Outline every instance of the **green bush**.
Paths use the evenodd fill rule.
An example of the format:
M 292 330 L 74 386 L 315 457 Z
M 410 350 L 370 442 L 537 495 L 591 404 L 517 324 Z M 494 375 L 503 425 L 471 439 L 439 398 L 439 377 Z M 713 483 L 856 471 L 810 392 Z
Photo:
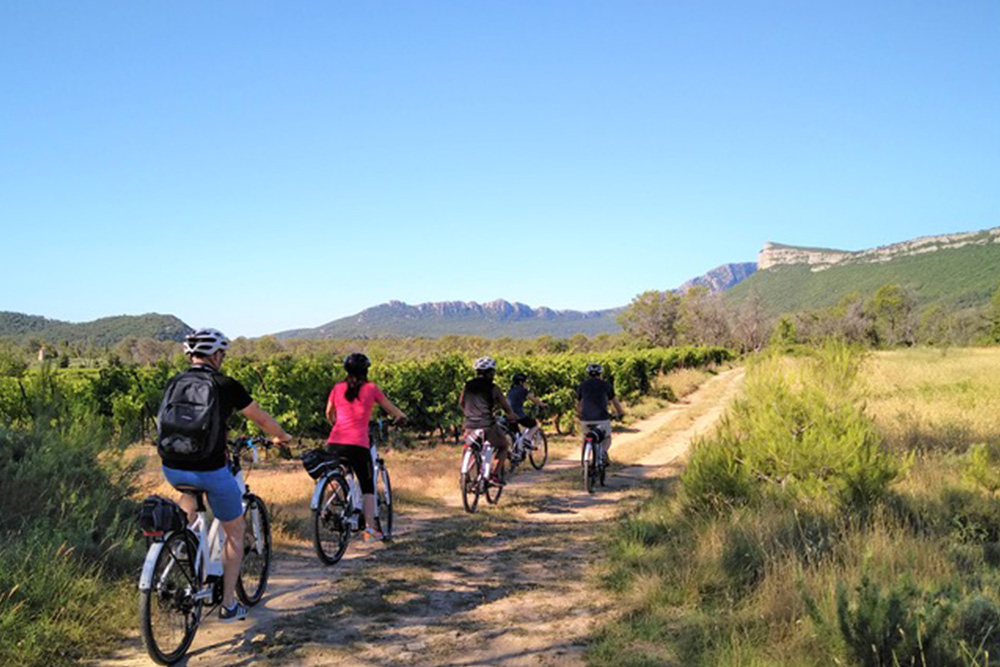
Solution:
M 839 583 L 837 591 L 837 620 L 841 633 L 850 653 L 864 667 L 917 666 L 944 665 L 949 663 L 936 646 L 953 608 L 946 597 L 928 595 L 907 581 L 885 590 L 865 575 L 852 597 L 845 585 Z
M 729 413 L 713 436 L 695 444 L 687 470 L 681 478 L 692 509 L 719 508 L 756 502 L 765 497 L 833 497 L 847 509 L 864 512 L 882 500 L 892 482 L 900 475 L 901 465 L 883 445 L 871 419 L 858 406 L 859 399 L 854 387 L 862 353 L 843 345 L 831 344 L 811 358 L 794 363 L 777 356 L 764 356 L 749 367 L 744 396 L 734 402 Z

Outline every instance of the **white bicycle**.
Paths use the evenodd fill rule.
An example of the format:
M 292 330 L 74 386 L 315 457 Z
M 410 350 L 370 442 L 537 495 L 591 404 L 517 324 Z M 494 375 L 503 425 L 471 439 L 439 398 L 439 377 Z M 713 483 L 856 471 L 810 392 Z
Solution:
M 511 439 L 510 472 L 514 472 L 519 464 L 527 457 L 534 469 L 541 470 L 547 461 L 548 453 L 547 437 L 542 429 L 540 421 L 535 427 L 526 428 L 522 427 L 514 431 L 504 416 L 500 416 L 498 421 Z
M 345 552 L 352 536 L 365 529 L 365 518 L 363 512 L 363 498 L 359 483 L 349 465 L 338 457 L 321 450 L 314 450 L 303 457 L 303 463 L 316 482 L 310 505 L 313 517 L 313 529 L 314 545 L 317 555 L 322 562 L 328 565 L 337 563 Z M 392 538 L 393 519 L 393 507 L 390 478 L 383 459 L 378 455 L 376 439 L 371 439 L 369 450 L 372 459 L 376 501 L 375 528 L 381 532 L 385 541 Z
M 221 559 L 224 532 L 217 518 L 208 524 L 203 491 L 190 487 L 177 487 L 180 491 L 194 495 L 197 501 L 197 520 L 186 527 L 186 513 L 174 502 L 153 496 L 145 501 L 159 507 L 158 516 L 143 524 L 144 533 L 151 539 L 139 581 L 139 612 L 142 637 L 150 657 L 159 664 L 170 665 L 182 659 L 193 640 L 201 620 L 221 604 L 223 593 L 223 568 Z M 258 603 L 263 596 L 268 580 L 271 563 L 271 536 L 268 512 L 263 501 L 248 490 L 240 464 L 240 455 L 244 449 L 250 449 L 254 462 L 258 460 L 257 445 L 268 443 L 263 437 L 242 437 L 230 443 L 230 467 L 243 493 L 245 532 L 242 564 L 237 585 L 237 594 L 241 602 L 249 607 Z M 208 614 L 203 614 L 205 605 L 209 605 Z

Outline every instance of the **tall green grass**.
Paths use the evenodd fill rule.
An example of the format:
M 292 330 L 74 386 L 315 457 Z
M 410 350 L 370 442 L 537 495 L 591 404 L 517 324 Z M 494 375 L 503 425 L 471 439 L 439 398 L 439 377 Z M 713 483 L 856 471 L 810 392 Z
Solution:
M 864 357 L 857 351 L 834 346 L 797 358 L 766 357 L 755 361 L 748 370 L 747 389 L 717 433 L 696 445 L 679 489 L 664 485 L 646 505 L 624 519 L 611 539 L 604 581 L 627 610 L 595 637 L 588 655 L 594 665 L 997 665 L 1000 646 L 1000 509 L 992 491 L 979 481 L 985 455 L 980 450 L 926 453 L 889 447 L 865 408 Z
M 135 505 L 131 498 L 135 468 L 126 464 L 118 450 L 109 446 L 109 426 L 98 416 L 73 415 L 57 397 L 32 408 L 31 419 L 17 428 L 0 425 L 0 664 L 43 665 L 70 664 L 98 653 L 134 623 L 134 575 L 143 553 L 134 524 Z

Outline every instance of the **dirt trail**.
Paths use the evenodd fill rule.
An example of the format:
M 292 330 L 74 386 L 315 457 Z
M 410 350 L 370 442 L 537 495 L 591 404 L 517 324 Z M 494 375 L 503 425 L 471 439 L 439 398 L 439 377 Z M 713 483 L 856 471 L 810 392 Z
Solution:
M 202 624 L 186 665 L 243 665 L 265 660 L 277 664 L 316 665 L 564 665 L 583 664 L 586 641 L 602 618 L 612 612 L 609 601 L 595 584 L 594 565 L 601 557 L 601 537 L 625 502 L 643 496 L 646 478 L 675 474 L 691 440 L 711 428 L 742 383 L 742 368 L 717 375 L 681 403 L 614 435 L 613 460 L 607 487 L 592 495 L 584 493 L 576 446 L 566 446 L 540 473 L 523 466 L 508 485 L 498 506 L 487 506 L 484 498 L 476 515 L 462 512 L 457 492 L 436 506 L 408 507 L 398 513 L 395 541 L 373 546 L 353 541 L 342 563 L 322 568 L 308 545 L 283 547 L 277 557 L 265 601 L 244 624 L 223 624 L 213 618 Z M 150 664 L 137 637 L 117 656 L 100 664 L 124 666 Z

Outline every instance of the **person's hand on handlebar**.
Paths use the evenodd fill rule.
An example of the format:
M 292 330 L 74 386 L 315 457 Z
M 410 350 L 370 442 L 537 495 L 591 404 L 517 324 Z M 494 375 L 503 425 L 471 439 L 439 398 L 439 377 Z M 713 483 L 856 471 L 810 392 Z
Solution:
M 271 443 L 275 446 L 281 447 L 281 446 L 289 444 L 293 439 L 293 437 L 287 433 L 283 433 L 278 436 L 274 436 L 270 438 Z
M 408 421 L 408 417 L 404 414 L 400 414 L 399 416 L 393 418 L 392 422 L 393 426 L 400 426 Z

